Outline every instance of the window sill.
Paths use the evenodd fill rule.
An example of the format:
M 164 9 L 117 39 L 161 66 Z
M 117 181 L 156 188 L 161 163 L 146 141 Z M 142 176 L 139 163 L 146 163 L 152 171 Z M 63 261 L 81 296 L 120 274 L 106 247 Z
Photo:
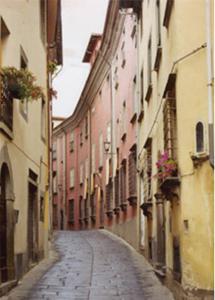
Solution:
M 207 153 L 203 152 L 200 153 L 195 153 L 191 155 L 191 158 L 193 162 L 194 168 L 198 168 L 196 167 L 203 165 L 201 164 L 209 159 L 209 155 Z

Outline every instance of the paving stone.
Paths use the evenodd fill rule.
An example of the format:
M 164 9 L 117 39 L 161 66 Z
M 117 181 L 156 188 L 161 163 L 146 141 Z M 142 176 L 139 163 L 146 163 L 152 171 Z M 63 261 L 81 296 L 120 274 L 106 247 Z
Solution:
M 174 298 L 167 288 L 161 285 L 148 262 L 130 246 L 121 239 L 104 230 L 94 230 L 90 231 L 58 231 L 55 243 L 55 248 L 58 253 L 58 260 L 53 261 L 52 267 L 47 263 L 41 263 L 39 267 L 25 277 L 22 284 L 13 290 L 4 300 L 80 300 L 173 300 Z M 36 278 L 34 284 L 30 282 Z M 44 274 L 47 267 L 48 271 Z

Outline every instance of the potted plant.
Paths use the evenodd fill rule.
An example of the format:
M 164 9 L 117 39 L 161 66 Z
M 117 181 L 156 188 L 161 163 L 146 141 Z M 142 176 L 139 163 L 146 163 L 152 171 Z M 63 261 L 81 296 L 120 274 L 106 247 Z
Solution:
M 165 151 L 160 157 L 158 161 L 156 163 L 157 169 L 158 171 L 155 176 L 159 179 L 163 180 L 168 177 L 172 177 L 177 176 L 177 164 L 175 160 L 173 158 L 169 157 L 169 155 L 167 151 Z
M 14 67 L 3 67 L 0 74 L 1 76 L 1 84 L 10 98 L 14 98 L 22 100 L 26 99 L 29 100 L 36 100 L 40 98 L 44 97 L 44 95 L 41 87 L 35 84 L 36 80 L 35 76 L 28 70 L 26 69 L 21 69 L 19 70 Z

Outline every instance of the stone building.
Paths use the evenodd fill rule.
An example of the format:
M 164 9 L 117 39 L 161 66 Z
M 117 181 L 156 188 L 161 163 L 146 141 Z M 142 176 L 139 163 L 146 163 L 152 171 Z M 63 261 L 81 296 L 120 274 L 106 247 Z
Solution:
M 177 299 L 190 299 L 195 296 L 199 299 L 207 299 L 202 297 L 212 297 L 213 285 L 213 153 L 212 147 L 213 137 L 210 132 L 212 127 L 212 98 L 213 80 L 211 76 L 212 58 L 213 17 L 209 15 L 213 10 L 213 1 L 187 1 L 173 0 L 157 1 L 143 1 L 139 27 L 139 72 L 140 86 L 139 113 L 144 115 L 140 123 L 138 134 L 138 172 L 139 200 L 143 214 L 140 221 L 140 247 L 142 252 L 154 266 L 156 272 L 174 292 Z
M 137 66 L 137 19 L 135 14 L 131 11 L 125 14 L 120 11 L 119 1 L 110 1 L 107 14 L 103 35 L 92 34 L 82 61 L 91 64 L 91 70 L 73 115 L 54 129 L 53 141 L 54 150 L 53 170 L 54 174 L 53 215 L 54 228 L 76 229 L 85 228 L 107 228 L 118 234 L 131 243 L 134 247 L 138 248 L 138 216 L 136 178 L 136 145 L 137 123 L 137 109 L 135 105 L 137 96 L 137 76 L 136 72 Z
M 49 60 L 56 60 L 57 65 L 62 63 L 60 1 L 26 1 L 1 1 L 0 6 L 0 71 L 4 67 L 13 67 L 19 70 L 27 69 L 34 74 L 37 84 L 42 87 L 44 97 L 37 100 L 28 101 L 28 99 L 20 100 L 12 95 L 1 83 L 0 104 L 0 184 L 1 188 L 0 201 L 0 295 L 4 293 L 21 278 L 24 273 L 46 255 L 48 250 L 48 240 L 50 232 L 49 197 L 49 172 L 50 124 L 50 97 L 48 91 L 51 86 L 49 82 L 49 71 L 48 66 Z

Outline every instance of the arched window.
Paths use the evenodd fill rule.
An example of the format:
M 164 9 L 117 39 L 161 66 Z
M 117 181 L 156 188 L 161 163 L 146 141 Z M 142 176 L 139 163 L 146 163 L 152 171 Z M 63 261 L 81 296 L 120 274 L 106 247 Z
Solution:
M 199 152 L 203 152 L 204 150 L 204 126 L 202 122 L 198 122 L 196 125 L 196 151 Z

